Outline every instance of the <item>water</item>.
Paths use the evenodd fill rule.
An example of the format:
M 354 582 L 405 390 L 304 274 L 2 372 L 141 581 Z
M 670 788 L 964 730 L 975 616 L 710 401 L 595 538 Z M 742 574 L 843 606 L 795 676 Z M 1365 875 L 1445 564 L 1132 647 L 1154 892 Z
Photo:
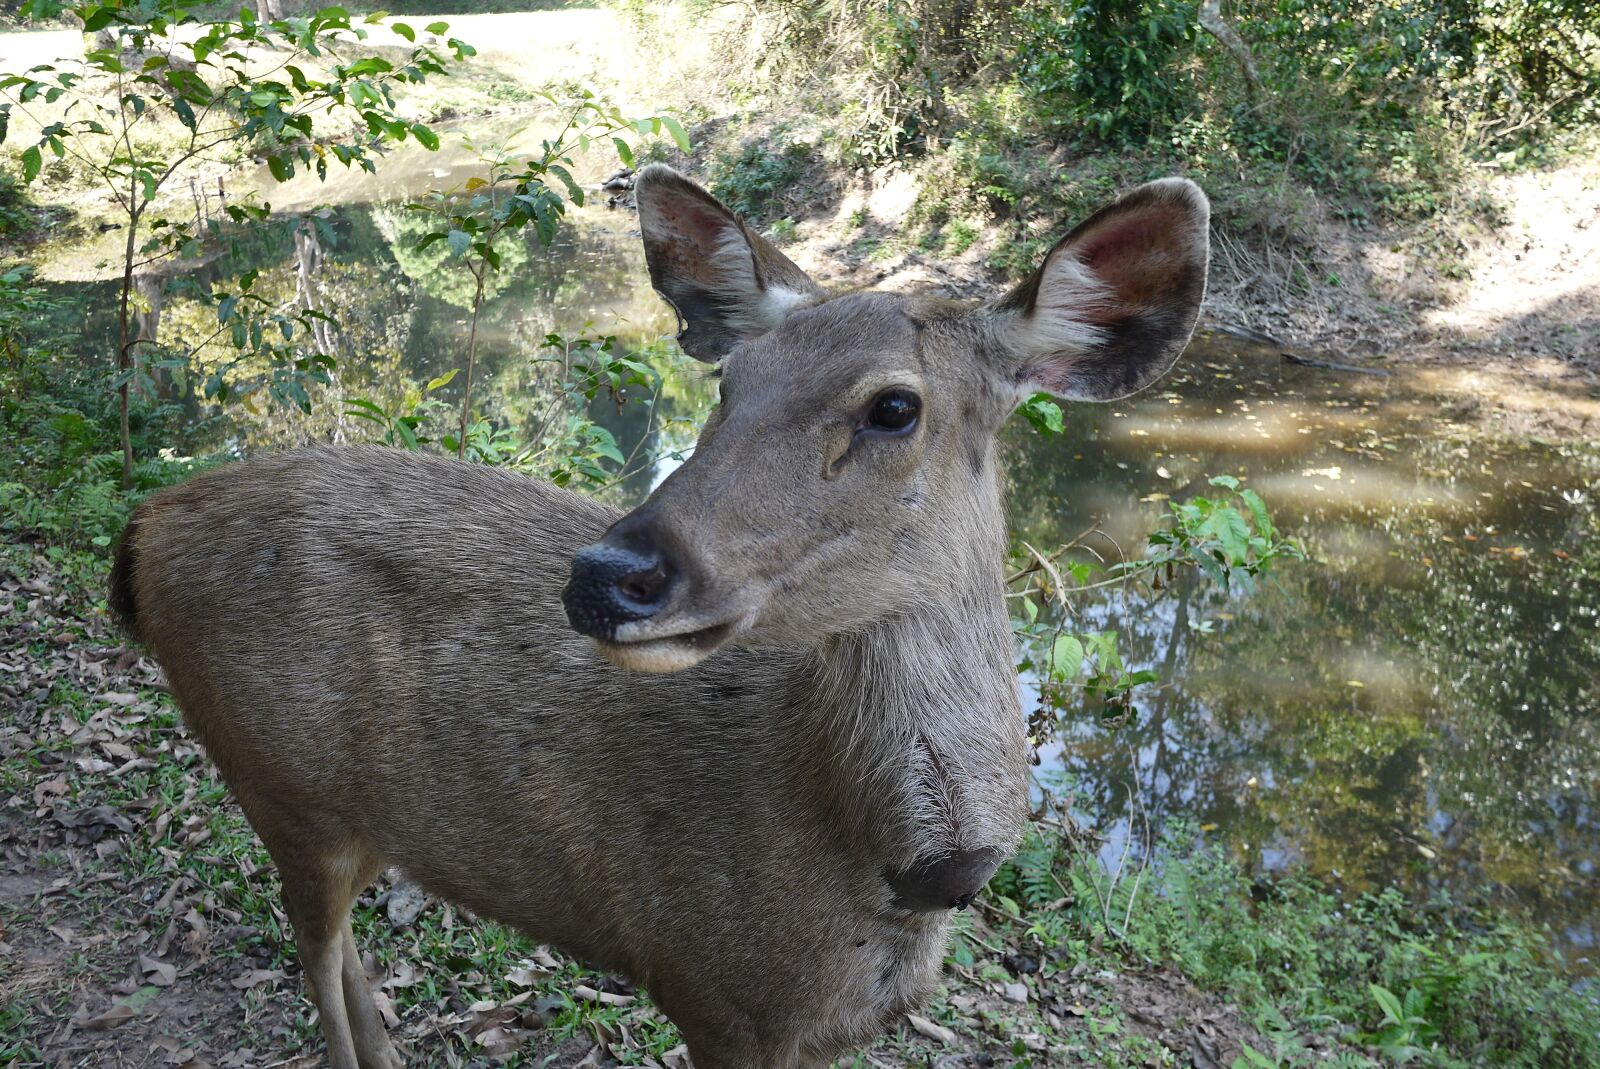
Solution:
M 1066 435 L 1046 440 L 1020 424 L 1008 431 L 1011 519 L 1017 536 L 1046 547 L 1098 523 L 1108 541 L 1135 553 L 1170 500 L 1205 491 L 1205 476 L 1226 472 L 1247 480 L 1314 556 L 1248 596 L 1182 586 L 1156 603 L 1110 595 L 1080 607 L 1088 627 L 1118 630 L 1132 665 L 1160 672 L 1123 726 L 1107 730 L 1091 711 L 1065 709 L 1065 738 L 1046 753 L 1045 775 L 1106 838 L 1106 858 L 1135 853 L 1179 822 L 1257 870 L 1303 866 L 1354 891 L 1395 883 L 1415 893 L 1493 887 L 1548 922 L 1578 970 L 1590 968 L 1600 907 L 1600 452 L 1509 437 L 1484 424 L 1471 403 L 1418 372 L 1379 378 L 1300 368 L 1222 338 L 1201 337 L 1175 373 L 1136 400 L 1070 408 Z M 334 198 L 312 249 L 286 227 L 148 279 L 142 291 L 159 301 L 158 341 L 181 350 L 215 331 L 215 314 L 194 292 L 257 267 L 259 292 L 286 303 L 307 292 L 342 323 L 328 340 L 340 359 L 338 381 L 308 415 L 268 408 L 202 423 L 213 445 L 245 451 L 363 435 L 368 426 L 341 414 L 340 396 L 367 396 L 391 409 L 417 400 L 422 384 L 462 362 L 471 282 L 438 246 L 416 253 L 417 220 L 399 207 L 406 196 L 463 179 L 463 159 L 400 155 L 379 178 L 292 188 L 273 198 L 303 209 Z M 673 329 L 671 313 L 651 294 L 631 215 L 594 208 L 577 213 L 551 250 L 530 240 L 511 250 L 482 315 L 477 399 L 491 416 L 527 432 L 552 402 L 546 334 L 613 333 L 625 349 L 647 347 Z M 699 371 L 671 377 L 657 407 L 597 405 L 625 453 L 683 449 L 715 391 Z M 91 241 L 40 258 L 87 311 L 86 353 L 97 359 L 114 350 L 114 291 Z M 607 491 L 624 505 L 647 493 L 658 467 Z M 230 355 L 215 344 L 200 349 L 200 363 L 213 367 Z M 458 383 L 438 395 L 456 404 Z
M 1074 408 L 1062 439 L 1014 433 L 1012 526 L 1036 546 L 1071 536 L 1096 521 L 1123 547 L 1137 547 L 1167 505 L 1151 496 L 1204 493 L 1206 474 L 1234 473 L 1264 496 L 1280 524 L 1305 541 L 1314 562 L 1286 565 L 1250 597 L 1181 590 L 1156 603 L 1112 597 L 1087 609 L 1087 627 L 1118 630 L 1136 666 L 1158 670 L 1162 682 L 1142 695 L 1127 725 L 1110 731 L 1080 713 L 1058 758 L 1076 807 L 1106 832 L 1109 861 L 1181 817 L 1253 868 L 1304 866 L 1358 891 L 1394 882 L 1416 892 L 1493 886 L 1549 922 L 1576 966 L 1591 964 L 1600 912 L 1600 605 L 1600 452 L 1503 438 L 1473 420 L 1472 405 L 1431 390 L 1422 376 L 1369 377 L 1295 367 L 1271 352 L 1247 352 L 1225 339 L 1201 337 L 1177 370 L 1155 389 L 1113 406 Z

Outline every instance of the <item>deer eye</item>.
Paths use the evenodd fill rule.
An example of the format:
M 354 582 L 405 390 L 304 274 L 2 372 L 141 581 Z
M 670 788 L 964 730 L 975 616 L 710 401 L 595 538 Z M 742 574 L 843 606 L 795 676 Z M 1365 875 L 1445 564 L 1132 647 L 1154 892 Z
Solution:
M 902 388 L 886 390 L 875 399 L 866 419 L 864 428 L 893 434 L 907 433 L 914 427 L 920 415 L 922 404 L 920 397 L 910 390 Z

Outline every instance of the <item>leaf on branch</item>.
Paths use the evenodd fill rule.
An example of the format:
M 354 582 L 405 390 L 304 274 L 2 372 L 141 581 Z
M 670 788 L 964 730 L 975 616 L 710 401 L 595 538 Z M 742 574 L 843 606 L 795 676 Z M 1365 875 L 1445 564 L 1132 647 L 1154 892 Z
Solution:
M 661 123 L 671 135 L 679 150 L 687 154 L 691 152 L 691 142 L 685 129 L 677 119 L 671 116 L 664 115 L 660 117 Z

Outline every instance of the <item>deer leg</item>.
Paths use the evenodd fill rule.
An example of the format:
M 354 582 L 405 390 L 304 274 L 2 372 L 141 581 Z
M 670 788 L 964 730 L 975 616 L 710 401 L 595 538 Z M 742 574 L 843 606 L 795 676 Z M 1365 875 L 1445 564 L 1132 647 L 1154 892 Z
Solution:
M 350 927 L 349 909 L 358 892 L 382 869 L 381 859 L 345 836 L 332 836 L 305 819 L 284 818 L 273 806 L 241 795 L 241 802 L 281 874 L 285 909 L 294 931 L 298 956 L 319 1016 L 331 1069 L 399 1069 L 401 1065 L 366 986 L 366 978 Z
M 347 918 L 342 928 L 344 1001 L 361 1069 L 403 1069 L 403 1062 L 394 1047 L 368 987 L 365 971 Z
M 304 865 L 292 870 L 279 861 L 283 881 L 285 909 L 293 928 L 299 960 L 314 1003 L 319 1013 L 320 1027 L 327 1045 L 330 1069 L 363 1069 L 356 1048 L 347 1011 L 343 977 L 344 955 L 343 931 L 348 903 L 330 892 L 326 872 L 308 873 Z

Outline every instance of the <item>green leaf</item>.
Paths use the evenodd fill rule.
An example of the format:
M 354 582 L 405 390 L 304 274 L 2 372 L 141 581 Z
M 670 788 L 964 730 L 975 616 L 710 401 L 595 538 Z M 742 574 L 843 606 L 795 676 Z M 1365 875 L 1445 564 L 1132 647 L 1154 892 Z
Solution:
M 671 116 L 665 115 L 659 117 L 661 123 L 667 130 L 681 152 L 687 153 L 691 152 L 691 142 L 685 129 L 677 119 Z
M 458 257 L 465 255 L 472 245 L 472 238 L 467 232 L 461 229 L 453 228 L 446 234 L 446 241 L 453 255 Z
M 1076 678 L 1081 671 L 1085 655 L 1083 645 L 1077 637 L 1072 635 L 1060 635 L 1056 639 L 1052 649 L 1051 661 L 1054 672 L 1061 680 L 1070 680 Z
M 274 155 L 268 157 L 267 162 L 269 171 L 274 179 L 280 182 L 288 181 L 293 173 L 291 166 L 280 156 Z
M 417 141 L 430 151 L 437 151 L 440 145 L 440 140 L 437 134 L 424 124 L 416 123 L 411 126 L 410 131 Z
M 42 158 L 38 145 L 27 147 L 22 154 L 23 171 L 25 183 L 30 183 L 37 178 L 42 168 Z
M 1231 564 L 1241 564 L 1248 560 L 1250 532 L 1242 514 L 1232 507 L 1220 506 L 1198 527 L 1196 534 L 1203 538 L 1213 538 L 1220 543 Z
M 1228 475 L 1219 475 L 1210 477 L 1209 481 L 1210 485 L 1224 487 L 1231 490 L 1236 490 L 1240 485 L 1240 481 L 1235 477 Z
M 415 32 L 408 24 L 400 22 L 392 22 L 389 27 L 392 31 L 406 39 L 409 42 L 415 42 L 416 37 Z
M 634 155 L 631 148 L 623 138 L 614 136 L 612 140 L 620 160 L 625 167 L 634 167 Z
M 425 28 L 429 34 L 438 35 L 443 35 L 448 31 L 449 27 L 448 23 L 441 21 L 437 21 L 427 25 Z
M 428 382 L 424 388 L 424 394 L 430 393 L 437 389 L 449 384 L 457 374 L 458 369 L 454 368 L 434 378 Z
M 1061 434 L 1064 430 L 1064 414 L 1060 406 L 1046 394 L 1036 393 L 1022 407 L 1023 414 L 1038 432 L 1048 434 Z
M 1372 995 L 1386 1015 L 1386 1020 L 1392 1021 L 1396 1023 L 1403 1023 L 1406 1018 L 1399 1000 L 1393 993 L 1375 983 L 1369 983 L 1369 989 Z
M 1248 489 L 1239 490 L 1239 496 L 1249 510 L 1253 519 L 1258 533 L 1269 539 L 1273 536 L 1274 530 L 1268 513 L 1263 501 L 1255 491 Z

